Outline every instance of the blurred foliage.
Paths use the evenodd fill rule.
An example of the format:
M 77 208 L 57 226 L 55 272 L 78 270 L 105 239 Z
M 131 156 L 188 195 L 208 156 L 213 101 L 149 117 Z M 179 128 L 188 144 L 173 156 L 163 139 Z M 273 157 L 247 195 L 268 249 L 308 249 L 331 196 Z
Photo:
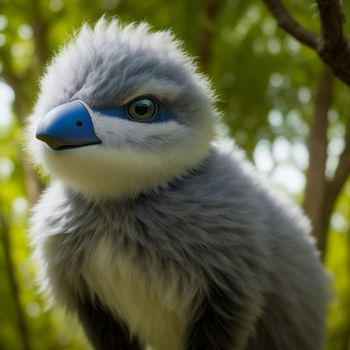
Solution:
M 198 36 L 203 29 L 209 29 L 213 35 L 208 73 L 218 94 L 218 106 L 228 127 L 229 133 L 256 164 L 260 170 L 265 172 L 277 186 L 282 186 L 300 201 L 305 180 L 304 173 L 308 164 L 306 144 L 313 110 L 313 100 L 316 90 L 321 66 L 316 54 L 279 30 L 260 0 L 227 0 L 222 2 L 218 16 L 210 22 L 205 14 L 204 2 L 199 0 L 178 0 L 174 1 L 100 0 L 91 1 L 75 0 L 0 0 L 0 78 L 8 82 L 15 77 L 12 88 L 0 81 L 0 213 L 4 214 L 10 225 L 9 235 L 20 289 L 20 296 L 29 330 L 29 339 L 33 350 L 48 349 L 84 349 L 89 348 L 75 320 L 65 317 L 60 310 L 47 311 L 42 297 L 36 293 L 35 278 L 35 267 L 29 258 L 28 238 L 26 234 L 28 211 L 26 196 L 25 174 L 23 170 L 23 117 L 29 114 L 38 90 L 38 81 L 48 59 L 83 22 L 93 22 L 102 15 L 117 16 L 125 22 L 147 20 L 156 29 L 172 29 L 177 36 L 182 39 L 187 50 L 194 55 L 198 53 Z M 350 292 L 349 288 L 350 258 L 349 253 L 350 183 L 338 201 L 336 210 L 333 215 L 326 262 L 334 288 L 334 298 L 329 314 L 327 350 L 349 350 L 350 318 Z M 3 250 L 0 248 L 0 349 L 21 349 L 21 345 L 13 299 L 9 284 Z M 331 122 L 327 174 L 332 175 L 343 147 L 344 123 L 349 117 L 350 100 L 348 88 L 337 82 L 335 88 L 333 103 L 329 116 Z M 319 27 L 317 9 L 312 1 L 290 0 L 285 3 L 305 26 L 317 32 Z M 344 3 L 346 13 L 350 8 L 350 3 Z

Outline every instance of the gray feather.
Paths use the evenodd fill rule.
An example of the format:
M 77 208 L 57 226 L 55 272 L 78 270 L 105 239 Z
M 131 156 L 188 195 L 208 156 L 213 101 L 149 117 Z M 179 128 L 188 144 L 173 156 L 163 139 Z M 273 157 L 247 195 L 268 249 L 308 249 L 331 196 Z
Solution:
M 53 300 L 75 314 L 82 302 L 88 300 L 90 305 L 102 304 L 115 319 L 120 321 L 143 343 L 149 343 L 159 350 L 201 349 L 262 350 L 320 350 L 324 339 L 325 315 L 328 297 L 325 274 L 310 234 L 309 223 L 294 204 L 271 189 L 236 149 L 225 153 L 203 136 L 195 138 L 204 125 L 211 130 L 215 116 L 212 95 L 205 80 L 197 74 L 190 61 L 179 50 L 179 46 L 166 34 L 148 34 L 145 26 L 121 28 L 117 23 L 107 25 L 102 20 L 92 32 L 86 27 L 53 63 L 44 79 L 42 95 L 31 119 L 31 128 L 35 129 L 38 117 L 56 105 L 79 97 L 91 106 L 107 106 L 127 99 L 140 89 L 158 83 L 159 97 L 176 115 L 176 120 L 165 126 L 145 126 L 110 120 L 97 114 L 92 117 L 95 129 L 103 144 L 89 149 L 58 154 L 43 147 L 31 135 L 32 150 L 54 179 L 35 208 L 31 222 L 31 235 L 36 258 L 40 265 L 40 286 Z M 135 186 L 151 169 L 155 175 L 163 170 L 145 161 L 138 175 L 130 171 L 131 180 L 123 173 L 132 159 L 127 158 L 125 162 L 116 156 L 104 159 L 102 153 L 122 154 L 131 148 L 135 157 L 146 149 L 149 157 L 153 151 L 164 168 L 173 162 L 170 173 L 161 177 L 158 183 Z M 137 189 L 118 197 L 112 190 L 128 181 Z M 185 158 L 184 149 L 190 156 L 183 165 L 176 156 L 175 150 Z M 96 184 L 103 186 L 103 195 L 88 188 Z M 90 177 L 92 182 L 80 189 L 78 182 Z M 67 164 L 67 172 L 63 174 L 54 164 Z M 85 169 L 79 173 L 70 157 Z M 201 145 L 202 153 L 194 153 L 197 144 Z M 62 68 L 65 79 L 58 80 Z M 204 336 L 206 345 L 200 346 Z M 72 182 L 68 176 L 77 177 Z

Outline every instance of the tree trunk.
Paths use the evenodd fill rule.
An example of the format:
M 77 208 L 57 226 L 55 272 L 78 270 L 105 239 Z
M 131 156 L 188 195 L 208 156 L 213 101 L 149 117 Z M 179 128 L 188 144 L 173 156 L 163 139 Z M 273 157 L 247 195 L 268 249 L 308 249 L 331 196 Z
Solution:
M 203 69 L 207 72 L 209 68 L 211 57 L 213 38 L 213 33 L 215 26 L 215 20 L 217 16 L 219 10 L 223 0 L 206 0 L 205 5 L 205 17 L 198 36 L 198 40 L 197 53 L 200 60 L 200 63 Z
M 43 185 L 38 178 L 38 176 L 35 172 L 33 168 L 29 163 L 27 159 L 26 160 L 24 156 L 22 156 L 22 164 L 25 180 L 26 195 L 28 203 L 28 207 L 30 210 L 37 201 L 43 189 Z
M 5 265 L 11 292 L 14 301 L 17 317 L 18 327 L 19 333 L 21 337 L 21 341 L 23 350 L 31 350 L 31 348 L 28 333 L 28 329 L 26 321 L 25 314 L 23 307 L 20 300 L 19 289 L 16 277 L 15 269 L 11 251 L 11 243 L 10 238 L 9 227 L 7 222 L 4 217 L 0 213 L 0 231 L 5 261 Z
M 314 117 L 312 122 L 309 141 L 309 168 L 308 168 L 303 207 L 306 214 L 310 219 L 313 227 L 313 232 L 316 239 L 318 247 L 323 255 L 325 249 L 326 237 L 329 225 L 330 217 L 333 205 L 327 198 L 326 188 L 327 182 L 325 175 L 325 170 L 327 158 L 327 151 L 328 141 L 327 137 L 328 123 L 328 112 L 331 106 L 332 94 L 332 74 L 329 68 L 323 65 L 322 72 L 315 101 Z

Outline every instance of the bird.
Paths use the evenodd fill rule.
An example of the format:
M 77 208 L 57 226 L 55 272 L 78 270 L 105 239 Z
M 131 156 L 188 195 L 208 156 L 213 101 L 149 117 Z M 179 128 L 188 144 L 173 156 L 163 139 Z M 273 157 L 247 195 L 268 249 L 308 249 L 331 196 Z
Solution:
M 157 31 L 145 22 L 124 24 L 118 18 L 102 18 L 94 24 L 84 24 L 50 61 L 40 82 L 40 93 L 27 122 L 28 153 L 34 164 L 51 179 L 31 214 L 29 233 L 34 258 L 38 265 L 38 285 L 50 304 L 64 309 L 77 317 L 94 350 L 141 350 L 148 346 L 160 350 L 321 350 L 325 337 L 325 316 L 329 298 L 327 274 L 322 266 L 309 221 L 294 202 L 276 190 L 253 166 L 237 146 L 227 149 L 220 146 L 216 130 L 221 117 L 215 106 L 217 98 L 207 77 L 201 73 L 196 61 L 170 31 Z

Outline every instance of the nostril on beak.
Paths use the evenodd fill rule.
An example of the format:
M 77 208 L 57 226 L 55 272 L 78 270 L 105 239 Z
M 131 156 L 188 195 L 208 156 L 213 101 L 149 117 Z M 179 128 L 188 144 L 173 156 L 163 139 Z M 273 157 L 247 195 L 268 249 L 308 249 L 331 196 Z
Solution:
M 96 144 L 101 143 L 101 140 L 96 136 L 89 111 L 84 104 L 77 100 L 57 106 L 47 113 L 41 120 L 37 128 L 36 137 L 40 140 L 44 142 L 50 147 L 57 150 Z

